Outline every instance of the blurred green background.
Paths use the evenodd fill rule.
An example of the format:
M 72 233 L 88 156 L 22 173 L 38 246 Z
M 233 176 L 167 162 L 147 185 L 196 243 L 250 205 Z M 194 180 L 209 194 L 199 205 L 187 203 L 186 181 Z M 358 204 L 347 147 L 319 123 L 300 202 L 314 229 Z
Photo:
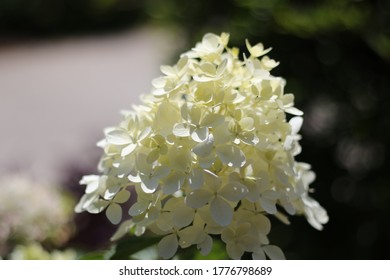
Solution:
M 273 71 L 273 75 L 284 77 L 287 81 L 286 91 L 296 95 L 296 106 L 305 112 L 301 143 L 304 150 L 297 160 L 310 163 L 317 175 L 313 196 L 327 209 L 330 220 L 321 233 L 309 226 L 303 217 L 293 217 L 291 226 L 285 226 L 274 220 L 270 237 L 272 242 L 282 247 L 288 259 L 390 259 L 390 204 L 389 139 L 390 119 L 388 115 L 389 106 L 390 58 L 390 1 L 386 0 L 292 0 L 218 0 L 214 1 L 152 0 L 139 1 L 135 0 L 0 0 L 0 43 L 24 39 L 36 39 L 112 32 L 144 25 L 154 26 L 179 34 L 185 43 L 179 47 L 184 50 L 193 45 L 207 32 L 227 32 L 231 34 L 229 46 L 239 46 L 243 51 L 245 37 L 252 43 L 262 42 L 266 47 L 273 46 L 270 57 L 282 63 Z M 69 175 L 68 187 L 77 184 L 80 175 L 74 169 Z

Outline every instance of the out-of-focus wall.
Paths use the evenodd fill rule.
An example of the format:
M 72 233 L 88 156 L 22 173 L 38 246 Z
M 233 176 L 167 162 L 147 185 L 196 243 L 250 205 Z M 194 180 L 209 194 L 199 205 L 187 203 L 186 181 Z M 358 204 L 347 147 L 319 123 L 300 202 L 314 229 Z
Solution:
M 96 164 L 94 154 L 101 152 L 94 144 L 103 137 L 103 127 L 117 125 L 121 117 L 120 110 L 130 109 L 132 104 L 139 104 L 139 95 L 148 92 L 151 87 L 151 80 L 159 75 L 159 64 L 168 63 L 174 49 L 171 45 L 172 36 L 165 32 L 147 28 L 141 28 L 107 35 L 63 38 L 43 41 L 32 41 L 4 46 L 0 48 L 0 173 L 17 170 L 30 172 L 41 179 L 57 181 L 65 166 L 71 164 Z

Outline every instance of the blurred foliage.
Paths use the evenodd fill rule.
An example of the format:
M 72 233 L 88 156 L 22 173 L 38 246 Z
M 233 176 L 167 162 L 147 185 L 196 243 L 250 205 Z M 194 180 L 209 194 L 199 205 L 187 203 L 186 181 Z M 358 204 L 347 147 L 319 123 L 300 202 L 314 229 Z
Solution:
M 142 6 L 141 1 L 133 0 L 0 0 L 0 32 L 5 36 L 13 36 L 17 35 L 28 36 L 54 36 L 64 34 L 76 34 L 94 31 L 101 32 L 133 24 L 139 21 L 139 11 Z
M 266 47 L 273 46 L 271 57 L 281 62 L 273 74 L 285 77 L 287 81 L 287 91 L 296 94 L 296 105 L 305 112 L 302 146 L 304 151 L 297 159 L 310 163 L 317 174 L 317 179 L 313 185 L 315 192 L 313 196 L 328 210 L 330 221 L 322 232 L 315 231 L 300 217 L 294 217 L 289 227 L 274 221 L 271 236 L 272 242 L 279 245 L 290 259 L 390 259 L 390 178 L 387 168 L 390 164 L 388 151 L 390 121 L 387 110 L 389 105 L 390 49 L 390 0 L 220 0 L 213 1 L 151 0 L 1 0 L 0 5 L 0 33 L 9 36 L 32 35 L 38 36 L 108 30 L 145 23 L 181 30 L 180 34 L 187 45 L 182 47 L 186 49 L 200 39 L 205 32 L 230 32 L 232 45 L 239 46 L 247 37 L 252 43 L 263 42 Z

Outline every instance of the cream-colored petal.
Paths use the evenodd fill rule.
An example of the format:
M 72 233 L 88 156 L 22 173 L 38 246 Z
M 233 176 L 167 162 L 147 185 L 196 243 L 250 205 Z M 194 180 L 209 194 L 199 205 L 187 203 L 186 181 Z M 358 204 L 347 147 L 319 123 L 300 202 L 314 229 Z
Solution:
M 222 226 L 226 226 L 230 224 L 232 220 L 233 216 L 233 210 L 231 206 L 222 198 L 218 196 L 217 196 L 210 202 L 210 206 L 211 216 L 216 223 Z
M 243 167 L 246 161 L 246 158 L 244 154 L 239 148 L 234 145 L 230 145 L 226 144 L 227 145 L 221 145 L 216 148 L 216 152 L 221 161 L 231 167 Z
M 267 245 L 262 247 L 267 256 L 272 260 L 285 260 L 285 257 L 283 251 L 278 247 L 274 245 Z
M 106 211 L 106 215 L 109 220 L 112 224 L 119 224 L 122 218 L 122 209 L 119 204 L 113 203 L 111 203 L 108 207 Z
M 179 228 L 181 228 L 185 227 L 189 225 L 193 222 L 195 212 L 193 208 L 187 206 L 186 204 L 182 203 L 183 204 L 178 204 L 176 208 L 173 212 L 173 217 L 172 217 L 174 225 Z
M 123 203 L 127 202 L 130 197 L 131 193 L 127 190 L 120 190 L 122 191 L 118 192 L 113 200 L 114 202 L 119 203 Z
M 210 235 L 206 235 L 206 236 L 202 242 L 197 244 L 197 248 L 199 249 L 201 254 L 204 256 L 208 255 L 211 252 L 213 244 L 213 240 Z
M 170 234 L 161 239 L 161 240 L 158 244 L 157 249 L 158 247 L 158 252 L 161 257 L 165 259 L 169 259 L 173 257 L 175 254 L 178 248 L 178 243 L 177 236 L 174 234 Z
M 118 128 L 107 133 L 106 138 L 106 139 L 108 142 L 108 143 L 116 145 L 126 145 L 133 142 L 133 141 L 130 135 L 126 130 Z
M 135 224 L 131 219 L 126 221 L 125 221 L 121 223 L 119 227 L 112 237 L 111 236 L 110 241 L 116 241 L 118 240 L 130 232 L 130 231 L 135 225 Z
M 209 131 L 208 127 L 202 126 L 204 127 L 195 128 L 191 134 L 191 138 L 196 142 L 201 142 L 205 141 L 208 137 L 209 133 Z
M 237 260 L 241 259 L 241 258 L 244 253 L 244 251 L 238 244 L 234 243 L 230 243 L 226 245 L 226 250 L 230 258 Z
M 172 132 L 175 136 L 180 137 L 186 137 L 190 136 L 190 126 L 186 123 L 178 123 L 174 125 Z
M 165 194 L 172 194 L 176 192 L 180 189 L 184 182 L 185 178 L 185 174 L 181 172 L 179 172 L 173 171 L 168 177 L 163 180 L 162 189 Z
M 137 216 L 145 212 L 147 209 L 150 203 L 151 202 L 145 201 L 139 201 L 135 203 L 130 207 L 130 208 L 128 212 L 129 215 L 132 216 Z
M 204 183 L 204 177 L 203 173 L 204 173 L 203 169 L 199 168 L 193 168 L 188 176 L 188 182 L 192 190 L 199 189 Z
M 198 189 L 198 190 L 193 191 L 188 194 L 185 199 L 185 203 L 190 207 L 196 209 L 201 207 L 208 203 L 212 197 L 212 193 L 210 191 L 202 189 Z
M 246 186 L 238 182 L 233 182 L 225 185 L 218 193 L 219 195 L 228 200 L 233 202 L 237 202 L 244 198 L 248 192 L 248 190 Z
M 210 133 L 205 141 L 203 141 L 197 144 L 192 150 L 195 154 L 203 158 L 207 157 L 208 156 L 212 153 L 214 144 L 214 136 L 211 134 Z

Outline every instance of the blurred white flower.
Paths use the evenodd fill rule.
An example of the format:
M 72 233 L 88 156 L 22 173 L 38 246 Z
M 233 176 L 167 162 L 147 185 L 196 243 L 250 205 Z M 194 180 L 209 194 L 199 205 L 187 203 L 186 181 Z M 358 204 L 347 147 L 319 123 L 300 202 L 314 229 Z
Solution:
M 54 250 L 50 252 L 44 249 L 41 244 L 36 242 L 33 242 L 26 245 L 17 245 L 14 250 L 10 254 L 10 259 L 13 260 L 73 260 L 77 259 L 77 253 L 71 249 L 67 249 L 63 251 L 58 250 Z
M 53 243 L 59 245 L 68 239 L 71 233 L 69 226 L 72 218 L 71 204 L 64 195 L 60 188 L 49 184 L 38 182 L 28 176 L 21 173 L 1 175 L 0 180 L 0 253 L 11 248 L 16 244 L 23 244 L 27 242 L 35 241 L 40 242 L 44 241 Z
M 254 259 L 284 259 L 282 251 L 274 245 L 270 245 L 267 237 L 272 227 L 267 215 L 274 215 L 283 222 L 288 223 L 287 215 L 304 214 L 310 224 L 319 230 L 328 219 L 326 212 L 314 199 L 309 197 L 309 185 L 314 177 L 309 165 L 297 162 L 294 157 L 301 152 L 299 131 L 303 120 L 301 111 L 294 107 L 294 95 L 284 93 L 285 79 L 271 75 L 270 70 L 280 64 L 264 55 L 271 51 L 259 43 L 253 46 L 246 40 L 249 57 L 243 55 L 244 61 L 240 60 L 238 48 L 228 48 L 229 34 L 223 33 L 219 35 L 208 34 L 191 50 L 181 55 L 176 65 L 160 67 L 163 75 L 152 82 L 154 88 L 151 93 L 142 97 L 142 104 L 125 113 L 123 121 L 117 126 L 105 130 L 105 138 L 98 145 L 105 150 L 98 167 L 102 174 L 85 176 L 80 183 L 88 186 L 75 211 L 95 213 L 106 210 L 107 217 L 116 224 L 122 221 L 122 206 L 130 197 L 129 190 L 134 189 L 137 197 L 128 211 L 130 217 L 122 222 L 112 240 L 117 240 L 133 229 L 136 235 L 142 235 L 147 229 L 163 237 L 157 248 L 163 258 L 172 258 L 179 247 L 184 248 L 194 245 L 204 254 L 208 254 L 212 247 L 212 235 L 221 235 L 230 258 L 239 259 L 246 252 L 251 252 Z M 285 114 L 293 114 L 291 119 Z

